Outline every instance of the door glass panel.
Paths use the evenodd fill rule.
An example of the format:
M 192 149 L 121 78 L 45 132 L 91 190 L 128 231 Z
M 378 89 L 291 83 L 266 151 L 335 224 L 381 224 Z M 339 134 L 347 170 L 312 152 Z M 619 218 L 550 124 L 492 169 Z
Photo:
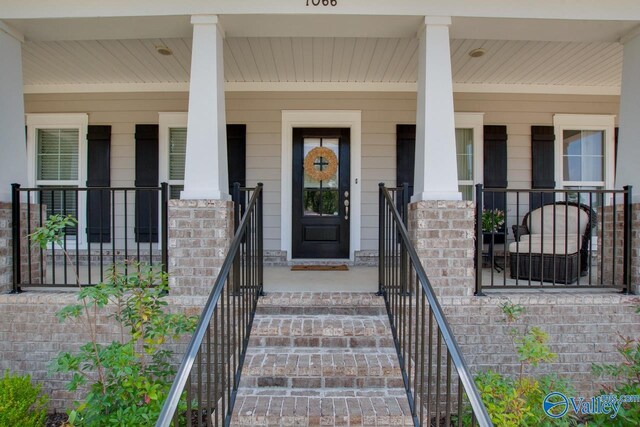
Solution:
M 303 211 L 305 216 L 338 216 L 340 199 L 338 190 L 339 180 L 339 138 L 304 138 L 304 155 L 303 174 L 304 178 L 303 195 Z M 323 148 L 331 150 L 335 156 L 335 160 L 330 156 L 322 156 L 308 157 L 315 155 L 311 152 L 316 148 Z M 336 169 L 334 173 L 329 172 L 327 177 L 321 178 L 323 174 L 327 176 L 327 171 L 331 171 L 332 169 Z
M 326 190 L 322 192 L 321 214 L 327 216 L 327 215 L 336 216 L 340 214 L 338 212 L 339 208 L 339 198 L 337 190 Z
M 319 216 L 321 211 L 320 202 L 321 204 L 321 194 L 322 194 L 320 190 L 312 190 L 304 189 L 303 194 L 304 216 Z

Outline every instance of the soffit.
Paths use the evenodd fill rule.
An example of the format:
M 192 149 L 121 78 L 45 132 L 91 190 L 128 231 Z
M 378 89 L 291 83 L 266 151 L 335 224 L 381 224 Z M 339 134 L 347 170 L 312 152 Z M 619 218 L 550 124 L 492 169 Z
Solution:
M 228 82 L 329 82 L 412 83 L 416 81 L 418 40 L 414 38 L 395 37 L 381 38 L 337 37 L 226 37 L 224 47 L 225 77 Z M 616 87 L 620 85 L 622 62 L 622 45 L 615 42 L 592 41 L 588 42 L 474 39 L 452 39 L 451 44 L 452 66 L 454 83 L 467 84 L 489 84 Z M 147 38 L 143 39 L 46 41 L 26 41 L 23 46 L 24 85 L 122 84 L 127 83 L 188 83 L 191 58 L 191 38 Z M 170 56 L 161 56 L 156 51 L 156 46 L 168 46 L 174 53 Z M 486 54 L 479 58 L 471 58 L 467 53 L 476 48 L 485 48 Z

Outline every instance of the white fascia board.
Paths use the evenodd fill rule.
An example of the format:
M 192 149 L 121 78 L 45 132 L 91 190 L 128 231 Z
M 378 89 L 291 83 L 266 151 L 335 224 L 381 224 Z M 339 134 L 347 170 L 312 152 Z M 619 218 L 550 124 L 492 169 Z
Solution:
M 172 0 L 138 0 L 134 2 L 127 0 L 67 0 L 63 2 L 53 2 L 49 0 L 3 0 L 2 19 L 54 18 L 71 17 L 157 16 L 207 14 L 330 14 L 353 15 L 420 15 L 443 16 L 531 18 L 564 19 L 619 20 L 640 20 L 640 3 L 636 0 L 618 0 L 614 2 L 604 2 L 600 0 L 540 0 L 533 2 L 506 0 L 494 0 L 490 2 L 479 2 L 475 0 L 396 0 L 392 2 L 385 0 L 337 0 L 336 6 L 307 6 L 307 1 L 275 0 L 266 1 L 260 0 L 247 1 L 229 0 L 186 0 L 179 2 Z
M 284 92 L 315 91 L 356 92 L 416 92 L 417 88 L 415 83 L 317 82 L 225 82 L 225 92 Z M 542 94 L 591 95 L 620 95 L 620 86 L 573 86 L 551 85 L 505 84 L 476 84 L 454 83 L 453 88 L 454 93 L 509 93 Z M 189 92 L 189 82 L 182 83 L 116 83 L 94 84 L 36 85 L 25 85 L 23 89 L 25 94 L 66 93 L 143 92 Z

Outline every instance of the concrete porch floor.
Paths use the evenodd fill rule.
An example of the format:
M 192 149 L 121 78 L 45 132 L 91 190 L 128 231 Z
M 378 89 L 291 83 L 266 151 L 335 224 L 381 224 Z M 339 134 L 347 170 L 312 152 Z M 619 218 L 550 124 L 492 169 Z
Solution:
M 350 266 L 348 271 L 291 271 L 291 266 L 264 266 L 264 292 L 275 292 L 376 292 L 378 288 L 378 267 Z

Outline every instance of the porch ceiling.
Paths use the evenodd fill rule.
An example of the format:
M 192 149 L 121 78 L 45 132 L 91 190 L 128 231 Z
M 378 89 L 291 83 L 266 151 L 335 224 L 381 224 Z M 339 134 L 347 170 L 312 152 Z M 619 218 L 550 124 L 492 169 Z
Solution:
M 418 41 L 413 38 L 358 38 L 230 37 L 225 40 L 225 77 L 228 82 L 248 83 L 321 82 L 368 83 L 416 83 Z M 580 42 L 456 39 L 451 42 L 452 66 L 454 83 L 472 85 L 518 85 L 619 87 L 622 67 L 622 45 L 614 42 Z M 23 47 L 23 63 L 24 83 L 27 87 L 49 85 L 142 84 L 188 84 L 191 55 L 191 38 L 158 38 L 152 39 L 54 41 L 26 42 Z M 479 58 L 472 58 L 467 54 L 474 48 L 485 48 L 486 54 Z M 168 46 L 174 53 L 170 56 L 161 56 L 156 51 L 156 46 Z
M 289 84 L 341 84 L 347 88 L 360 84 L 402 90 L 414 90 L 417 71 L 417 41 L 415 35 L 420 25 L 420 16 L 355 16 L 225 15 L 220 18 L 226 31 L 224 51 L 226 80 L 235 89 L 246 87 L 277 90 Z M 526 87 L 542 92 L 561 92 L 576 87 L 586 93 L 618 93 L 620 84 L 622 64 L 622 45 L 617 41 L 639 23 L 632 21 L 586 21 L 455 17 L 451 29 L 451 46 L 453 77 L 456 90 L 518 91 Z M 26 36 L 23 46 L 23 67 L 25 92 L 72 91 L 79 86 L 107 90 L 188 90 L 191 53 L 190 22 L 187 16 L 160 17 L 10 20 L 6 22 Z M 486 49 L 486 55 L 472 59 L 467 53 L 476 48 Z M 174 55 L 162 56 L 155 51 L 158 46 L 168 46 Z

